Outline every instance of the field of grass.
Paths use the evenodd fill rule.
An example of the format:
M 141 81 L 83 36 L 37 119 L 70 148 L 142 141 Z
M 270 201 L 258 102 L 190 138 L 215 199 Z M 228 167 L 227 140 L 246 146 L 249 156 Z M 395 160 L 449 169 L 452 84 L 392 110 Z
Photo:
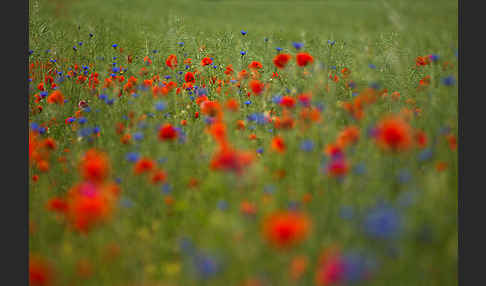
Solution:
M 93 285 L 146 286 L 227 285 L 243 286 L 328 285 L 457 285 L 457 210 L 458 46 L 457 1 L 342 0 L 338 1 L 213 1 L 29 0 L 29 254 L 30 285 Z M 278 53 L 281 57 L 282 66 L 275 63 Z

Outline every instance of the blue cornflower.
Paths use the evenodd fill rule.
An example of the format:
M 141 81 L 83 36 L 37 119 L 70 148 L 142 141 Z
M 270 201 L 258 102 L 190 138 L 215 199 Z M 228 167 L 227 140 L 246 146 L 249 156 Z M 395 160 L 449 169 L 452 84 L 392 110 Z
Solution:
M 196 93 L 197 96 L 201 96 L 205 95 L 208 96 L 208 92 L 206 88 L 197 88 Z
M 279 52 L 283 50 L 282 48 L 278 47 L 276 47 L 277 52 Z
M 223 210 L 221 211 L 227 210 L 228 206 L 228 203 L 224 200 L 220 200 L 217 205 L 218 209 Z
M 96 126 L 93 128 L 93 134 L 98 134 L 100 132 L 100 128 Z
M 166 75 L 164 78 L 168 80 L 169 79 L 172 77 L 170 75 Z
M 115 48 L 119 45 L 117 44 L 112 44 L 112 47 Z
M 373 267 L 372 262 L 360 253 L 348 252 L 343 255 L 342 260 L 343 258 L 343 264 L 345 265 L 344 269 L 344 277 L 347 282 L 351 284 L 356 283 L 367 278 L 369 275 Z
M 434 153 L 432 149 L 428 148 L 419 153 L 418 158 L 419 161 L 426 161 L 432 158 Z
M 166 194 L 168 194 L 171 190 L 172 188 L 170 184 L 168 183 L 164 183 L 161 188 L 163 193 Z
M 247 118 L 248 121 L 254 121 L 258 124 L 265 124 L 265 117 L 263 113 L 254 113 L 247 116 Z
M 290 211 L 294 211 L 298 210 L 300 205 L 299 204 L 299 203 L 295 201 L 292 201 L 288 202 L 288 208 Z
M 101 94 L 97 97 L 100 99 L 104 101 L 106 101 L 108 98 L 109 97 L 105 94 Z
M 369 87 L 374 88 L 372 89 L 378 90 L 380 87 L 379 83 L 375 82 L 373 82 L 369 84 Z
M 33 54 L 33 50 L 29 50 L 28 52 L 29 56 Z
M 86 123 L 87 119 L 85 117 L 81 117 L 78 119 L 78 123 L 81 124 L 82 124 Z
M 38 131 L 40 134 L 45 134 L 46 130 L 47 131 L 45 127 L 40 127 L 39 126 Z
M 373 64 L 371 63 L 367 66 L 372 69 L 376 69 L 376 66 Z
M 247 31 L 242 30 L 240 31 L 243 36 L 247 34 Z
M 89 37 L 92 38 L 94 35 L 91 33 L 89 33 Z
M 75 51 L 77 51 L 77 50 L 76 46 L 74 46 L 71 48 Z
M 74 117 L 69 117 L 67 120 L 68 123 L 72 123 L 76 121 L 76 118 Z
M 440 58 L 439 55 L 435 54 L 431 54 L 430 57 L 429 57 L 432 62 L 437 62 L 439 59 Z
M 133 136 L 134 140 L 138 141 L 142 140 L 144 136 L 143 137 L 143 133 L 139 132 L 137 132 L 133 134 Z
M 387 239 L 394 238 L 400 233 L 402 221 L 400 213 L 396 209 L 389 205 L 381 203 L 370 210 L 366 216 L 363 224 L 365 233 L 371 237 L 381 239 Z
M 273 95 L 272 102 L 276 104 L 280 104 L 282 97 L 281 95 L 275 95 L 274 97 Z
M 132 163 L 133 163 L 137 162 L 140 157 L 140 154 L 139 153 L 131 152 L 127 154 L 126 155 L 126 160 Z
M 302 43 L 297 42 L 293 42 L 293 45 L 296 50 L 301 50 L 299 49 L 303 48 L 304 44 Z
M 206 124 L 210 125 L 214 122 L 214 118 L 212 117 L 205 117 L 205 120 Z
M 152 51 L 154 54 L 158 52 L 159 51 L 155 49 Z
M 332 46 L 334 45 L 336 41 L 334 39 L 333 41 L 329 40 L 328 39 L 328 44 Z
M 139 94 L 135 93 L 132 93 L 132 96 L 136 98 L 137 97 L 139 97 Z
M 114 99 L 108 99 L 104 102 L 106 102 L 106 104 L 111 105 L 114 103 Z
M 33 121 L 30 125 L 30 128 L 34 131 L 38 131 L 39 125 L 38 123 L 34 122 Z
M 117 73 L 121 70 L 120 69 L 119 67 L 115 67 L 112 69 L 113 73 Z
M 264 150 L 262 147 L 259 148 L 255 151 L 260 154 L 263 154 Z
M 455 78 L 451 75 L 442 79 L 442 83 L 447 86 L 451 86 L 455 84 Z
M 212 277 L 219 272 L 220 268 L 220 264 L 219 263 L 215 258 L 208 255 L 202 253 L 198 253 L 198 254 L 194 256 L 193 261 L 195 267 L 197 271 L 199 277 L 203 279 L 207 279 Z
M 242 56 L 246 55 L 246 51 L 240 51 L 241 56 Z
M 45 91 L 41 91 L 43 92 L 40 92 L 40 96 L 43 98 L 45 98 L 48 94 L 49 93 Z
M 178 42 L 179 47 L 180 46 L 184 46 L 184 42 Z
M 87 137 L 91 135 L 92 133 L 93 135 L 93 128 L 87 127 L 85 128 L 83 128 L 78 132 L 79 136 L 83 137 Z
M 182 252 L 187 255 L 191 255 L 195 252 L 195 248 L 190 238 L 184 237 L 179 240 L 179 246 Z
M 79 42 L 78 45 L 81 46 L 83 45 L 83 42 Z
M 310 140 L 306 140 L 302 142 L 300 146 L 300 149 L 306 152 L 308 152 L 312 151 L 314 147 L 314 143 Z
M 166 105 L 165 102 L 161 101 L 160 101 L 156 103 L 155 106 L 156 110 L 158 111 L 162 111 L 166 109 Z

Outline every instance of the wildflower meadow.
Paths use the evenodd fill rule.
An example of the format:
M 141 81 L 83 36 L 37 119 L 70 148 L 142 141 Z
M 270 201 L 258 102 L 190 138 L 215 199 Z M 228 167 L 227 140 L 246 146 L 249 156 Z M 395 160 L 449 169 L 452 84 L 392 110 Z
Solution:
M 458 1 L 379 0 L 301 1 L 85 0 L 81 1 L 29 0 L 28 100 L 29 104 L 29 281 L 32 286 L 78 285 L 155 286 L 222 285 L 246 286 L 335 285 L 412 286 L 457 285 L 458 239 L 457 223 L 458 197 Z

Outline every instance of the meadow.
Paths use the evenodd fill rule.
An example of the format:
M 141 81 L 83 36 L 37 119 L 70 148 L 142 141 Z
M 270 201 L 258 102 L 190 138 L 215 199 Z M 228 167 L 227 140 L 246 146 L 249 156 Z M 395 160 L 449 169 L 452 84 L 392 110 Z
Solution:
M 258 286 L 313 285 L 457 285 L 458 241 L 457 221 L 458 173 L 457 131 L 458 125 L 458 1 L 343 0 L 339 1 L 214 1 L 29 0 L 29 285 L 74 285 L 165 286 L 210 285 Z

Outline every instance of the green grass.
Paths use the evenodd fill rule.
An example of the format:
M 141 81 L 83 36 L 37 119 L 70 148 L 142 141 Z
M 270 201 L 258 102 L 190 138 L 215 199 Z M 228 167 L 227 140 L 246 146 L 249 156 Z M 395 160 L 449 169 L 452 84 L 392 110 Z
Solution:
M 29 46 L 33 51 L 30 62 L 57 60 L 53 67 L 64 72 L 74 65 L 93 65 L 89 70 L 99 72 L 100 84 L 95 94 L 104 93 L 117 100 L 110 106 L 94 96 L 85 86 L 68 79 L 58 85 L 68 102 L 61 107 L 43 103 L 43 112 L 29 115 L 29 121 L 43 124 L 55 117 L 58 123 L 50 126 L 48 134 L 58 145 L 51 155 L 49 172 L 43 173 L 32 166 L 29 175 L 39 175 L 39 182 L 29 181 L 29 217 L 36 230 L 29 238 L 29 251 L 50 259 L 59 285 L 242 285 L 249 278 L 258 279 L 262 285 L 314 285 L 318 259 L 324 248 L 337 243 L 344 251 L 361 250 L 378 262 L 370 281 L 361 281 L 358 285 L 457 285 L 457 152 L 449 149 L 441 128 L 448 126 L 451 134 L 457 134 L 457 85 L 445 86 L 440 80 L 450 74 L 457 79 L 458 14 L 457 1 L 231 1 L 123 1 L 119 0 L 49 1 L 29 0 Z M 223 102 L 231 96 L 240 102 L 239 113 L 224 112 L 229 141 L 239 150 L 265 150 L 242 176 L 212 171 L 208 168 L 217 144 L 205 130 L 204 115 L 196 120 L 193 115 L 199 108 L 186 93 L 153 99 L 150 91 L 137 91 L 138 99 L 126 94 L 119 98 L 114 89 L 100 90 L 105 78 L 109 77 L 114 55 L 118 64 L 128 68 L 125 78 L 134 75 L 140 82 L 156 74 L 176 78 L 177 74 L 164 65 L 168 54 L 177 54 L 180 69 L 184 58 L 193 58 L 193 64 L 207 77 L 225 78 L 224 67 L 232 63 L 236 74 L 254 60 L 262 62 L 261 81 L 272 82 L 271 87 L 245 107 L 247 83 L 242 83 L 243 95 L 234 89 L 227 95 L 216 93 L 216 85 L 207 84 L 210 99 Z M 63 195 L 79 180 L 78 161 L 89 148 L 101 149 L 108 154 L 112 167 L 110 179 L 121 178 L 122 201 L 131 200 L 133 207 L 118 207 L 109 222 L 84 235 L 69 229 L 63 221 L 44 207 L 50 198 Z M 270 125 L 254 125 L 245 120 L 249 114 L 275 109 L 279 115 L 283 109 L 270 100 L 276 93 L 284 94 L 288 87 L 293 97 L 301 92 L 313 92 L 312 103 L 323 104 L 322 121 L 303 131 L 298 128 L 275 132 L 284 138 L 288 149 L 283 155 L 272 153 L 270 146 L 274 133 L 269 132 Z M 421 110 L 421 116 L 412 116 L 410 125 L 427 133 L 429 146 L 434 152 L 430 160 L 418 161 L 422 149 L 394 155 L 381 151 L 366 133 L 387 113 L 398 113 L 405 107 L 411 108 L 406 99 L 414 99 Z M 312 201 L 300 205 L 312 221 L 312 231 L 306 240 L 288 251 L 279 251 L 269 246 L 261 234 L 261 223 L 266 214 L 301 201 L 304 194 L 312 194 Z M 340 131 L 349 124 L 358 125 L 361 137 L 357 145 L 346 151 L 351 167 L 365 165 L 365 174 L 349 173 L 341 182 L 319 171 L 325 146 L 334 142 Z M 337 74 L 345 67 L 349 69 L 358 93 L 374 81 L 390 92 L 400 91 L 401 100 L 380 99 L 365 110 L 365 117 L 357 122 L 338 105 L 354 98 L 341 79 L 338 84 L 329 80 L 328 73 Z M 387 201 L 398 209 L 404 219 L 398 239 L 376 240 L 363 235 L 361 221 L 378 200 Z M 167 162 L 157 164 L 166 171 L 174 204 L 166 206 L 161 188 L 147 183 L 146 177 L 133 175 L 133 163 L 126 161 L 126 154 L 135 151 L 154 160 L 165 158 Z M 274 68 L 272 61 L 278 47 L 295 56 L 292 42 L 303 42 L 305 50 L 314 56 L 316 63 L 307 70 L 312 74 L 303 78 L 294 62 L 280 74 L 281 80 L 271 79 Z M 200 279 L 187 255 L 179 248 L 182 237 L 190 238 L 196 247 L 217 258 L 222 267 L 215 276 L 207 280 Z M 88 99 L 92 111 L 83 113 L 89 127 L 99 126 L 101 136 L 89 142 L 64 122 L 78 110 L 77 102 Z M 137 118 L 148 113 L 156 114 L 143 120 L 147 127 L 139 128 L 137 119 L 127 133 L 143 132 L 144 138 L 138 144 L 122 145 L 114 127 L 131 111 Z M 164 123 L 179 125 L 182 119 L 188 120 L 184 130 L 187 140 L 184 144 L 159 142 L 155 128 Z M 308 258 L 308 267 L 299 281 L 289 278 L 289 264 L 297 254 Z M 94 267 L 90 278 L 78 278 L 75 263 L 86 258 Z M 415 68 L 415 58 L 433 53 L 440 56 L 439 62 L 422 68 Z M 108 243 L 118 243 L 121 253 L 113 262 L 102 260 Z M 44 73 L 37 69 L 29 96 L 30 108 L 37 106 L 34 95 Z M 243 215 L 239 209 L 242 201 L 252 202 L 257 208 L 256 215 Z M 201 68 L 198 62 L 210 55 L 221 69 Z M 138 75 L 145 55 L 153 59 L 146 77 Z M 341 219 L 340 213 L 343 206 L 351 206 L 356 214 L 352 220 Z M 417 91 L 418 81 L 426 75 L 431 76 L 431 85 L 424 91 Z M 308 153 L 299 149 L 303 140 L 313 140 L 314 148 Z M 236 120 L 243 120 L 255 129 L 235 130 Z M 157 100 L 165 101 L 168 108 L 163 112 L 156 112 L 154 105 Z M 401 183 L 396 179 L 404 170 L 411 174 L 411 181 Z M 446 162 L 448 167 L 443 173 L 435 170 L 436 162 Z M 406 207 L 398 206 L 408 194 L 415 199 Z M 273 174 L 281 168 L 287 175 L 278 181 Z M 198 188 L 187 187 L 191 177 L 200 181 Z M 67 173 L 56 159 L 65 155 Z M 220 210 L 217 205 L 223 199 L 228 205 L 228 210 Z M 446 61 L 454 65 L 452 69 L 443 70 L 442 65 Z M 124 48 L 123 54 L 110 46 L 115 43 Z M 76 52 L 71 48 L 80 41 L 84 44 Z M 257 140 L 248 140 L 250 133 L 256 134 Z M 129 66 L 125 57 L 135 57 Z M 328 45 L 328 40 L 336 40 L 335 46 Z M 297 119 L 300 108 L 293 112 Z M 245 37 L 240 30 L 249 31 Z

